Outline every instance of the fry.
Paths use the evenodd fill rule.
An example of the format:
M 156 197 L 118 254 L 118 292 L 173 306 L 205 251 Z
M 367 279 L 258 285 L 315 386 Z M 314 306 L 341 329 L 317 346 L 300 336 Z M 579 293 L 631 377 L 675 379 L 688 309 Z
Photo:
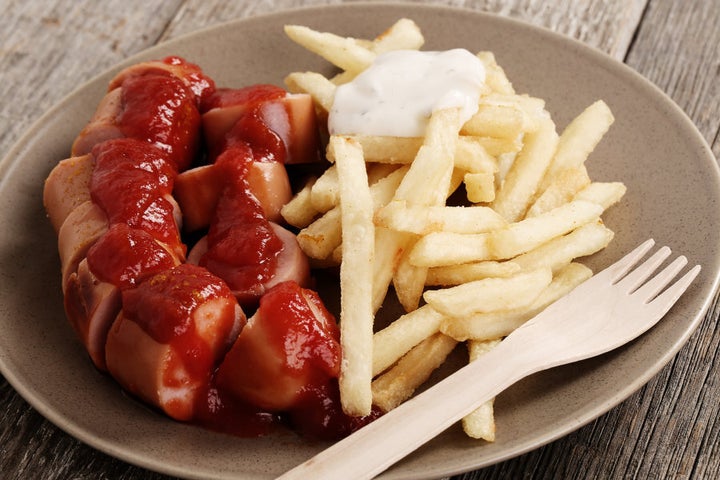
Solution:
M 430 268 L 427 275 L 426 285 L 433 286 L 450 286 L 490 277 L 506 277 L 518 273 L 521 268 L 519 264 L 513 261 L 506 261 L 502 262 L 492 261 L 483 261 L 479 262 L 469 263 Z
M 495 438 L 494 405 L 494 398 L 483 403 L 482 405 L 462 419 L 462 424 L 463 430 L 469 437 L 494 442 Z M 501 342 L 498 338 L 493 340 L 471 340 L 467 342 L 469 361 L 472 362 L 484 354 L 491 350 Z
M 438 333 L 428 338 L 408 352 L 405 356 L 400 359 L 394 367 L 373 381 L 372 385 L 373 397 L 373 403 L 386 412 L 391 410 L 411 396 L 417 388 L 429 378 L 433 371 L 437 369 L 445 360 L 455 347 L 457 343 L 455 340 L 440 333 Z
M 423 144 L 424 139 L 420 137 L 402 137 L 355 135 L 351 137 L 359 142 L 362 146 L 366 161 L 378 163 L 397 164 L 409 164 L 413 162 Z M 459 136 L 456 141 L 454 161 L 456 167 L 471 172 L 497 172 L 497 162 L 487 151 L 484 145 L 489 142 L 481 137 Z
M 476 136 L 485 136 L 505 138 L 515 138 L 524 132 L 524 113 L 519 109 L 507 106 L 487 105 L 481 104 L 477 112 L 463 125 L 462 134 Z
M 493 53 L 488 51 L 484 51 L 477 53 L 477 57 L 482 61 L 486 71 L 486 83 L 494 92 L 502 94 L 514 94 L 515 91 L 511 83 L 507 77 L 503 69 L 499 66 Z
M 500 157 L 501 155 L 512 154 L 519 152 L 522 149 L 523 143 L 520 137 L 514 139 L 506 138 L 501 138 L 482 136 L 476 137 L 469 137 L 483 146 L 487 153 L 494 157 Z
M 339 192 L 337 172 L 335 166 L 331 165 L 317 180 L 313 186 L 311 192 L 311 200 L 313 208 L 320 212 L 324 212 L 334 207 L 339 204 Z M 367 164 L 367 171 L 368 182 L 371 187 L 398 169 L 396 166 L 384 164 Z M 382 204 L 387 203 L 392 196 L 391 194 Z M 396 189 L 396 184 L 392 191 Z
M 584 165 L 579 167 L 565 170 L 555 177 L 549 185 L 535 201 L 528 211 L 526 217 L 537 216 L 572 200 L 578 192 L 590 184 L 590 178 Z
M 311 192 L 311 200 L 313 208 L 320 212 L 325 212 L 333 208 L 338 204 L 339 196 L 339 185 L 336 165 L 331 165 L 317 180 L 313 186 Z
M 489 154 L 478 137 L 464 136 L 460 136 L 457 142 L 454 160 L 455 167 L 470 173 L 483 173 L 492 174 L 496 173 L 498 169 L 497 160 Z
M 423 143 L 423 137 L 403 137 L 381 136 L 357 135 L 352 137 L 362 146 L 366 161 L 371 162 L 377 162 L 395 164 L 410 164 L 414 159 Z
M 492 204 L 493 208 L 510 222 L 515 222 L 521 219 L 530 205 L 537 191 L 541 181 L 557 147 L 558 138 L 554 125 L 551 120 L 547 119 L 542 122 L 537 131 L 526 134 L 523 148 L 518 154 Z
M 398 188 L 394 197 L 395 200 L 403 200 L 416 205 L 436 205 L 444 203 L 447 198 L 454 164 L 453 159 L 455 152 L 458 132 L 460 128 L 459 111 L 455 109 L 446 109 L 433 112 L 427 127 L 425 140 L 412 163 L 408 172 Z
M 533 249 L 554 238 L 567 233 L 598 218 L 604 209 L 600 205 L 579 200 L 575 200 L 539 216 L 527 218 L 519 222 L 511 224 L 506 228 L 488 233 L 489 248 L 494 259 L 508 259 Z
M 401 18 L 387 30 L 374 39 L 370 47 L 371 50 L 378 54 L 393 50 L 404 49 L 409 49 L 418 50 L 424 43 L 424 37 L 416 23 L 409 19 L 405 18 Z
M 422 237 L 413 247 L 408 259 L 413 265 L 431 267 L 454 265 L 493 259 L 491 254 L 488 233 L 472 234 L 464 234 L 449 232 L 434 232 Z
M 593 254 L 605 248 L 613 238 L 614 233 L 599 221 L 585 225 L 564 236 L 557 237 L 526 253 L 513 258 L 512 262 L 525 269 L 531 269 L 543 267 L 550 267 L 555 273 L 574 259 Z
M 409 246 L 415 241 L 415 237 L 411 237 L 399 260 L 392 279 L 392 283 L 399 301 L 407 313 L 418 308 L 425 287 L 428 268 L 426 267 L 413 265 L 408 259 L 409 253 Z
M 445 109 L 433 112 L 427 125 L 425 139 L 423 144 L 395 193 L 393 200 L 406 202 L 412 205 L 443 205 L 450 192 L 453 176 L 453 159 L 458 132 L 460 128 L 459 111 L 455 109 Z M 392 281 L 402 305 L 408 311 L 417 308 L 425 282 L 426 270 L 423 266 L 412 264 L 406 251 L 411 247 L 415 240 L 415 235 L 398 233 L 388 243 L 387 251 L 384 255 L 393 263 L 379 267 L 379 275 L 374 277 L 377 283 L 376 289 L 386 288 L 385 280 Z
M 296 237 L 299 244 L 304 253 L 310 257 L 316 259 L 325 259 L 329 257 L 335 248 L 340 244 L 342 239 L 341 218 L 339 206 L 328 211 L 300 231 Z
M 332 137 L 329 146 L 335 154 L 340 190 L 342 228 L 344 233 L 342 242 L 343 256 L 340 268 L 341 298 L 340 328 L 343 357 L 339 379 L 342 408 L 349 415 L 369 415 L 372 404 L 372 343 L 374 316 L 372 305 L 372 270 L 374 250 L 374 226 L 372 220 L 373 208 L 362 151 L 359 145 L 345 138 Z
M 329 210 L 298 233 L 297 238 L 301 248 L 309 257 L 316 259 L 328 259 L 339 246 L 342 238 L 342 230 L 340 222 L 340 209 L 336 206 Z M 403 177 L 407 171 L 407 167 L 402 167 L 394 171 L 385 177 L 378 180 L 369 187 L 374 211 L 389 202 Z
M 478 206 L 473 207 L 453 206 L 412 206 L 403 201 L 392 201 L 377 212 L 375 219 L 377 225 L 383 226 L 391 229 L 423 235 L 436 231 L 443 231 L 461 233 L 480 233 L 503 227 L 507 224 L 503 218 L 490 208 Z
M 467 198 L 471 203 L 481 203 L 492 202 L 495 198 L 495 192 L 494 185 L 495 179 L 493 173 L 484 173 L 466 173 L 463 178 L 463 182 L 465 186 Z
M 375 260 L 373 272 L 373 305 L 374 311 L 377 311 L 382 305 L 402 255 L 412 238 L 409 234 L 398 232 L 382 227 L 377 227 L 375 237 Z
M 467 135 L 484 136 L 504 138 L 514 138 L 525 133 L 536 130 L 541 119 L 548 118 L 544 100 L 525 95 L 490 93 L 480 98 L 478 111 L 463 127 L 462 133 Z
M 595 203 L 601 206 L 605 209 L 620 201 L 626 191 L 625 185 L 619 182 L 593 182 L 588 185 L 575 196 L 575 200 L 587 201 Z
M 590 105 L 559 134 L 543 99 L 517 92 L 491 52 L 476 54 L 485 67 L 486 77 L 475 114 L 461 126 L 457 108 L 432 111 L 424 136 L 411 138 L 365 135 L 332 136 L 326 157 L 334 165 L 302 189 L 287 208 L 288 221 L 302 229 L 297 237 L 302 249 L 317 262 L 330 265 L 340 263 L 342 348 L 348 349 L 340 377 L 342 408 L 351 415 L 368 413 L 368 390 L 373 403 L 386 412 L 408 398 L 446 358 L 458 341 L 467 341 L 471 361 L 494 346 L 505 336 L 593 274 L 575 260 L 605 248 L 615 234 L 602 223 L 601 214 L 624 196 L 625 186 L 618 182 L 592 182 L 584 163 L 614 120 L 602 100 Z M 424 40 L 416 23 L 402 19 L 372 40 L 347 38 L 294 26 L 286 27 L 289 37 L 343 70 L 330 79 L 314 72 L 296 72 L 285 78 L 289 90 L 311 94 L 321 119 L 331 110 L 336 86 L 352 80 L 381 53 L 397 49 L 419 49 Z M 462 419 L 467 436 L 495 441 L 493 400 Z M 384 302 L 391 284 L 406 313 L 372 336 L 373 317 Z
M 574 288 L 592 275 L 591 270 L 579 263 L 571 263 L 559 271 L 548 286 L 542 291 L 532 303 L 523 307 L 476 314 L 460 317 L 454 317 L 446 316 L 441 322 L 439 331 L 460 341 L 471 339 L 480 340 L 490 340 L 506 336 L 555 301 L 568 293 Z
M 401 357 L 416 345 L 438 331 L 443 315 L 426 305 L 400 317 L 385 328 L 375 333 L 373 340 L 373 375 L 377 375 L 391 366 Z
M 295 72 L 290 74 L 285 78 L 284 83 L 292 93 L 307 93 L 313 98 L 314 104 L 326 113 L 330 111 L 334 97 L 336 86 L 321 74 L 313 72 Z
M 550 181 L 562 171 L 571 168 L 576 168 L 582 165 L 615 120 L 607 104 L 600 100 L 589 106 L 566 127 L 559 139 L 556 152 L 543 182 L 543 189 L 547 187 Z
M 281 214 L 285 221 L 294 227 L 303 228 L 309 225 L 319 213 L 312 205 L 311 196 L 311 189 L 316 180 L 316 177 L 311 177 L 306 182 L 302 188 L 297 192 L 289 202 L 282 207 Z
M 509 277 L 487 278 L 444 289 L 426 291 L 423 297 L 427 303 L 440 312 L 448 316 L 461 317 L 477 313 L 521 308 L 532 303 L 539 294 L 552 280 L 552 271 L 548 268 L 541 268 L 527 272 L 522 272 Z
M 324 58 L 334 65 L 346 71 L 359 72 L 368 67 L 372 62 L 376 55 L 356 40 L 352 38 L 341 37 L 331 33 L 318 32 L 307 27 L 298 25 L 286 25 L 284 29 L 287 36 L 296 43 Z

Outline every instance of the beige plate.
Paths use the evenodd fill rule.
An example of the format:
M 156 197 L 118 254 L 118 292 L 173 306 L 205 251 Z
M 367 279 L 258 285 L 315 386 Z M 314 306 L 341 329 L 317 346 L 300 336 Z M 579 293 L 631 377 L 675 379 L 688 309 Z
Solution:
M 704 266 L 699 280 L 659 326 L 628 347 L 596 359 L 530 377 L 501 395 L 497 404 L 497 441 L 493 444 L 475 443 L 454 427 L 386 473 L 383 478 L 410 479 L 433 478 L 486 466 L 538 447 L 572 431 L 609 410 L 649 380 L 676 353 L 697 326 L 709 304 L 718 279 L 719 171 L 708 146 L 686 116 L 655 87 L 625 66 L 578 43 L 540 29 L 498 17 L 446 8 L 357 4 L 287 12 L 225 24 L 166 43 L 129 59 L 122 65 L 175 53 L 201 65 L 222 86 L 240 86 L 261 82 L 279 83 L 290 70 L 328 69 L 324 63 L 291 44 L 282 34 L 282 24 L 297 23 L 356 37 L 372 37 L 404 15 L 418 22 L 427 38 L 425 49 L 463 48 L 494 51 L 518 90 L 544 98 L 560 128 L 595 99 L 604 98 L 618 119 L 588 164 L 594 179 L 625 181 L 629 189 L 625 201 L 606 214 L 607 221 L 617 238 L 607 250 L 587 261 L 592 266 L 606 265 L 630 247 L 651 236 Z M 25 399 L 59 427 L 94 447 L 129 462 L 168 474 L 196 478 L 271 478 L 315 454 L 323 445 L 304 443 L 291 434 L 255 439 L 239 439 L 176 423 L 144 407 L 122 394 L 114 382 L 94 370 L 64 319 L 55 236 L 44 214 L 41 201 L 42 182 L 55 163 L 67 155 L 72 140 L 93 112 L 115 68 L 84 85 L 45 115 L 19 142 L 0 165 L 2 208 L 0 212 L 0 371 Z

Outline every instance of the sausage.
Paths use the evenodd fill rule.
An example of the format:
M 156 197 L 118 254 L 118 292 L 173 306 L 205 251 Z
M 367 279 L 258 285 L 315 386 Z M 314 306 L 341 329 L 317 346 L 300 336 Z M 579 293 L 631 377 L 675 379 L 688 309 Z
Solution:
M 83 128 L 74 141 L 71 150 L 73 156 L 81 156 L 89 154 L 94 146 L 108 140 L 115 138 L 121 138 L 125 136 L 121 128 L 117 123 L 117 119 L 121 114 L 123 109 L 122 92 L 122 88 L 116 88 L 107 92 L 98 105 L 94 114 L 87 125 Z
M 285 164 L 318 161 L 319 153 L 314 107 L 308 95 L 290 95 L 278 88 L 266 86 L 217 91 L 213 82 L 196 66 L 176 57 L 131 66 L 114 77 L 93 118 L 73 143 L 73 157 L 60 162 L 45 181 L 44 204 L 58 236 L 67 317 L 97 368 L 108 372 L 127 391 L 179 421 L 205 421 L 214 394 L 273 411 L 294 411 L 299 417 L 312 410 L 323 416 L 334 393 L 341 359 L 337 325 L 315 292 L 309 290 L 310 266 L 293 233 L 279 225 L 279 210 L 292 196 Z M 201 113 L 212 164 L 187 171 L 198 155 Z M 184 227 L 188 231 L 208 230 L 187 255 L 179 231 Z M 243 305 L 258 307 L 248 327 Z
M 123 309 L 108 334 L 106 346 L 107 368 L 115 379 L 128 391 L 149 403 L 158 407 L 171 417 L 180 420 L 189 420 L 193 418 L 197 403 L 201 401 L 213 371 L 235 340 L 246 321 L 243 311 L 226 285 L 206 270 L 190 264 L 183 264 L 148 278 L 136 288 L 122 290 Z
M 108 332 L 121 308 L 120 289 L 111 283 L 100 281 L 91 271 L 87 263 L 87 259 L 83 259 L 79 264 L 77 270 L 69 275 L 66 285 L 64 300 L 65 311 L 69 321 L 88 353 L 95 366 L 102 371 L 106 371 L 105 354 L 105 344 Z
M 214 81 L 203 73 L 197 65 L 187 62 L 179 57 L 171 56 L 164 59 L 134 64 L 122 70 L 109 82 L 108 91 L 99 104 L 95 113 L 86 127 L 82 130 L 73 143 L 72 156 L 80 156 L 89 153 L 94 146 L 106 140 L 128 136 L 123 120 L 123 114 L 127 109 L 136 110 L 135 106 L 127 104 L 133 102 L 132 94 L 126 91 L 130 85 L 145 89 L 151 89 L 157 86 L 157 79 L 143 79 L 143 77 L 166 77 L 178 80 L 191 93 L 186 97 L 191 100 L 197 109 L 203 101 L 215 91 Z M 159 109 L 146 106 L 138 110 L 146 110 L 153 116 Z M 156 135 L 148 140 L 153 142 L 163 135 Z M 169 104 L 165 103 L 161 108 L 167 108 Z
M 316 292 L 301 288 L 296 282 L 282 282 L 270 289 L 260 300 L 260 306 L 248 323 L 218 369 L 216 380 L 218 388 L 269 411 L 287 411 L 298 405 L 307 389 L 323 385 L 331 378 L 336 378 L 339 372 L 341 357 L 339 341 L 339 330 L 334 318 L 324 307 Z
M 128 76 L 120 86 L 109 91 L 100 103 L 92 119 L 78 135 L 73 144 L 72 155 L 79 156 L 90 153 L 92 149 L 106 141 L 118 138 L 132 138 L 146 142 L 164 151 L 173 162 L 178 171 L 186 169 L 198 153 L 200 145 L 199 138 L 200 116 L 197 106 L 198 100 L 182 79 L 164 74 L 147 74 L 149 75 Z
M 242 305 L 253 305 L 272 287 L 282 282 L 293 281 L 303 286 L 310 286 L 310 271 L 309 260 L 300 247 L 294 234 L 278 224 L 270 223 L 270 226 L 282 243 L 282 247 L 278 255 L 276 265 L 270 277 L 260 284 L 252 283 L 250 288 L 234 288 L 233 293 Z M 189 252 L 187 262 L 192 264 L 199 265 L 203 263 L 202 259 L 208 249 L 207 237 L 202 237 Z M 233 287 L 232 280 L 229 286 Z M 234 266 L 228 266 L 230 270 Z
M 177 56 L 169 56 L 160 60 L 155 60 L 134 64 L 120 71 L 109 83 L 109 91 L 121 86 L 127 79 L 149 75 L 167 75 L 176 77 L 182 81 L 193 93 L 196 99 L 196 102 L 199 108 L 216 90 L 214 81 L 209 76 L 205 75 L 201 68 L 197 65 Z
M 44 207 L 56 233 L 58 233 L 63 223 L 70 213 L 81 204 L 91 200 L 89 185 L 94 165 L 93 157 L 88 154 L 80 156 L 73 157 L 60 161 L 51 171 L 44 184 L 43 199 Z
M 176 177 L 173 194 L 183 212 L 184 222 L 184 228 L 188 231 L 194 231 L 206 228 L 210 225 L 225 183 L 221 169 L 216 168 L 214 164 L 210 164 L 187 170 Z M 292 197 L 292 191 L 289 178 L 285 166 L 278 162 L 252 162 L 248 167 L 246 176 L 249 190 L 260 203 L 264 214 L 270 221 L 277 222 L 281 220 L 280 210 Z
M 100 207 L 92 201 L 88 200 L 72 210 L 60 227 L 58 234 L 58 249 L 60 258 L 63 293 L 66 291 L 68 278 L 76 271 L 79 264 L 84 258 L 92 245 L 107 232 L 109 225 L 107 217 Z
M 93 118 L 74 141 L 73 152 L 78 155 L 59 162 L 46 180 L 43 194 L 45 207 L 58 237 L 66 315 L 95 365 L 101 370 L 105 369 L 105 339 L 110 326 L 122 309 L 120 291 L 137 285 L 144 277 L 183 263 L 186 247 L 181 243 L 179 232 L 182 219 L 179 206 L 171 194 L 174 178 L 179 170 L 193 159 L 199 144 L 199 100 L 192 89 L 201 84 L 200 93 L 209 93 L 215 85 L 178 60 L 165 64 L 167 72 L 155 64 L 122 72 L 111 84 L 108 92 L 100 103 Z M 158 109 L 162 111 L 164 122 L 157 120 Z
M 284 144 L 285 152 L 283 164 L 311 163 L 320 161 L 318 132 L 314 105 L 311 97 L 306 94 L 290 94 L 276 87 L 260 85 L 234 91 L 220 88 L 206 107 L 211 106 L 202 116 L 203 131 L 212 160 L 225 148 L 226 137 L 241 117 L 256 109 L 258 116 L 265 126 L 277 134 Z

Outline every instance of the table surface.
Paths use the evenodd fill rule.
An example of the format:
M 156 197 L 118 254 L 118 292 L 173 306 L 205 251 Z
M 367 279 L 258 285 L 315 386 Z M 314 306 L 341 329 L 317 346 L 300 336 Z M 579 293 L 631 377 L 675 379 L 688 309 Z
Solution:
M 6 152 L 42 113 L 92 76 L 133 54 L 159 42 L 220 22 L 303 6 L 343 3 L 338 0 L 264 0 L 260 1 L 174 0 L 151 2 L 144 0 L 0 0 L 0 152 Z M 697 331 L 679 353 L 655 378 L 619 406 L 577 431 L 553 443 L 519 457 L 454 479 L 543 478 L 720 478 L 720 372 L 718 308 L 715 302 Z M 667 93 L 691 118 L 718 158 L 720 151 L 720 0 L 691 0 L 438 0 L 422 2 L 495 13 L 544 27 L 585 42 L 626 63 Z M 0 375 L 0 476 L 4 479 L 99 479 L 162 479 L 167 477 L 118 461 L 75 440 L 42 417 Z

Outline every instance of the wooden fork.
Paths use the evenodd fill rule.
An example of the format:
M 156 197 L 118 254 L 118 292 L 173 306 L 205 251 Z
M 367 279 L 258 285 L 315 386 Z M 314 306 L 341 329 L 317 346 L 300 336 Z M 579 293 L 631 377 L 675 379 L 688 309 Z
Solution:
M 691 269 L 672 285 L 668 286 L 688 262 L 684 256 L 678 257 L 654 277 L 649 278 L 671 254 L 669 247 L 662 247 L 643 263 L 631 270 L 655 244 L 649 239 L 616 263 L 595 275 L 516 330 L 492 350 L 432 387 L 278 478 L 284 480 L 298 479 L 331 480 L 340 478 L 371 479 L 517 381 L 535 372 L 595 356 L 616 348 L 638 337 L 658 322 L 685 291 L 700 271 L 699 265 Z

